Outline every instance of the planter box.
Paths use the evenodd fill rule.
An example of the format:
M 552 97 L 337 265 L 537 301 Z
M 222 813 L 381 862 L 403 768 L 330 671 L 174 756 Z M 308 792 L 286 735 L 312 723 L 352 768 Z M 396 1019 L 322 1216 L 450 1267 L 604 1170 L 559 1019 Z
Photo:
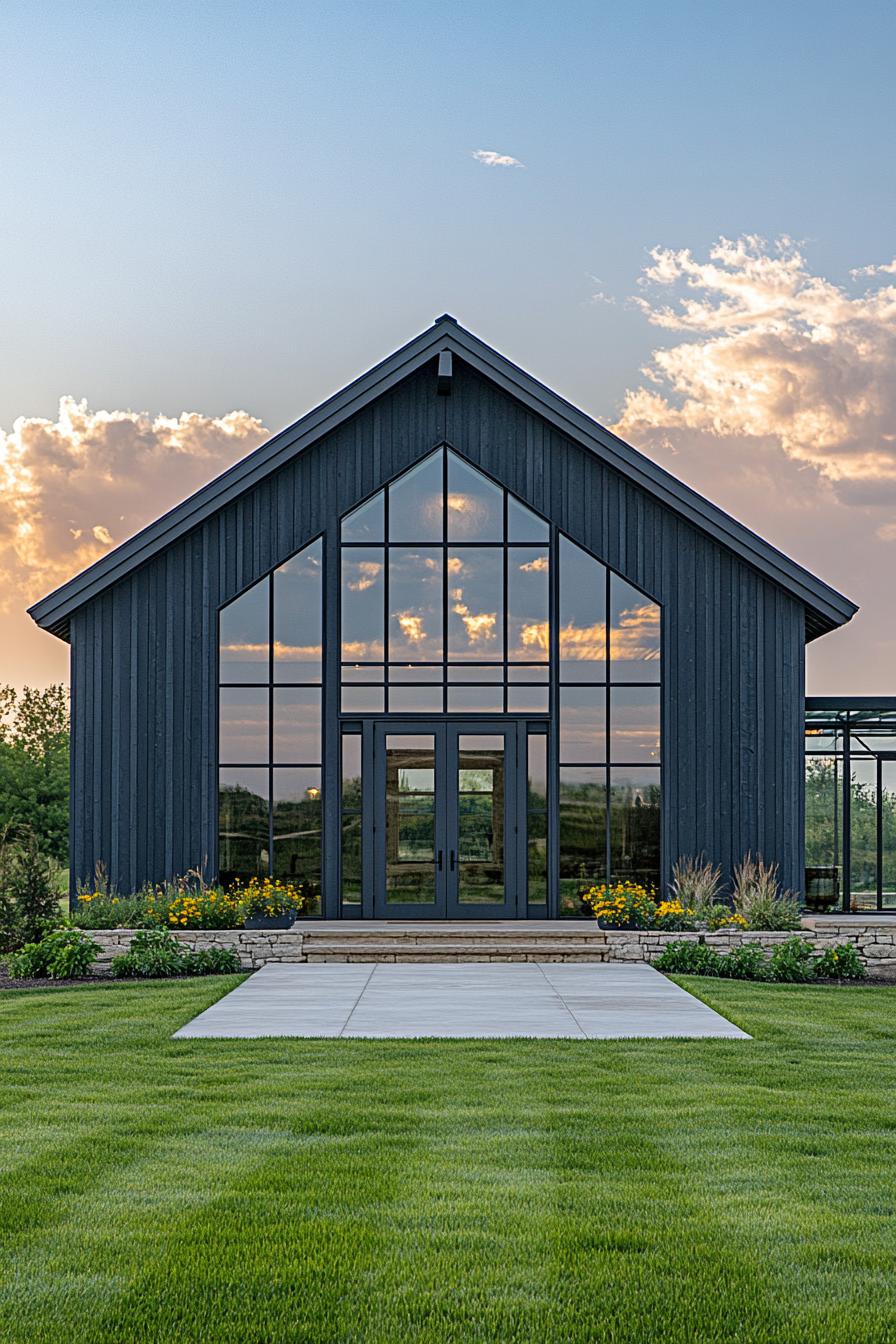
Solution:
M 281 929 L 290 929 L 295 921 L 295 917 L 292 913 L 274 916 L 261 915 L 246 917 L 244 928 L 248 930 Z

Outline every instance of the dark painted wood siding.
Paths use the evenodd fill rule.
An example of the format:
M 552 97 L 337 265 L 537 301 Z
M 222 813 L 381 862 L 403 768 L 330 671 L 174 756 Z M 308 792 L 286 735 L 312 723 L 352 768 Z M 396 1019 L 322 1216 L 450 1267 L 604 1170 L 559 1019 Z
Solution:
M 804 687 L 804 608 L 798 601 L 455 358 L 452 396 L 437 397 L 434 361 L 79 611 L 72 617 L 73 753 L 72 864 L 74 879 L 88 879 L 99 861 L 123 891 L 202 865 L 212 873 L 216 863 L 217 610 L 336 521 L 338 517 L 444 439 L 663 605 L 664 856 L 666 871 L 677 855 L 704 852 L 727 870 L 748 848 L 778 860 L 787 885 L 802 886 L 803 844 L 802 724 Z M 326 616 L 331 618 L 335 575 L 329 576 Z

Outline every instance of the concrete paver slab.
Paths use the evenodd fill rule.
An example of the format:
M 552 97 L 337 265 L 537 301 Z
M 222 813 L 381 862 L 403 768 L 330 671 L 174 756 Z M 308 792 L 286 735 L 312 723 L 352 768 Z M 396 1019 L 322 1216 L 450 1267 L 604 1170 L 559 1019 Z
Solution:
M 493 1038 L 508 1037 L 594 1039 L 637 1037 L 720 1037 L 749 1039 L 746 1033 L 648 965 L 647 964 L 467 963 L 441 965 L 405 963 L 268 964 L 174 1034 L 176 1038 L 348 1037 L 357 1038 Z

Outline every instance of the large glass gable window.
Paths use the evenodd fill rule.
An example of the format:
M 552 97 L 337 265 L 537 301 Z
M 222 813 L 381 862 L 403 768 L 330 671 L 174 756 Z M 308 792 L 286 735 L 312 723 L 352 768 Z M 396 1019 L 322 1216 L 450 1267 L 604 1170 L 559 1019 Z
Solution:
M 326 909 L 359 907 L 368 899 L 375 826 L 369 769 L 376 771 L 375 721 L 383 717 L 434 719 L 514 716 L 519 773 L 519 887 L 538 910 L 578 915 L 580 889 L 595 882 L 628 880 L 660 886 L 661 611 L 659 605 L 446 446 L 437 449 L 338 521 L 338 534 L 318 539 L 219 611 L 219 876 L 223 881 L 267 874 L 332 885 Z M 324 646 L 324 552 L 337 563 L 338 606 L 328 611 Z M 326 734 L 341 745 L 342 792 L 329 813 L 333 834 L 324 834 L 323 788 L 339 789 L 339 750 L 324 751 Z

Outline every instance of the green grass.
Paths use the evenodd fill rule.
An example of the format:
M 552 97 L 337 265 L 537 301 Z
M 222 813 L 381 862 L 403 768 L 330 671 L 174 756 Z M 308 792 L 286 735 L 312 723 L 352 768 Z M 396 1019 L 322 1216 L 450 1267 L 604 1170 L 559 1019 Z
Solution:
M 0 1340 L 17 1341 L 201 1341 L 418 1342 L 729 1341 L 859 1343 L 896 1339 L 896 989 L 800 987 L 682 981 L 757 1037 L 753 1042 L 554 1042 L 171 1041 L 170 1032 L 238 981 L 234 979 L 0 994 Z

